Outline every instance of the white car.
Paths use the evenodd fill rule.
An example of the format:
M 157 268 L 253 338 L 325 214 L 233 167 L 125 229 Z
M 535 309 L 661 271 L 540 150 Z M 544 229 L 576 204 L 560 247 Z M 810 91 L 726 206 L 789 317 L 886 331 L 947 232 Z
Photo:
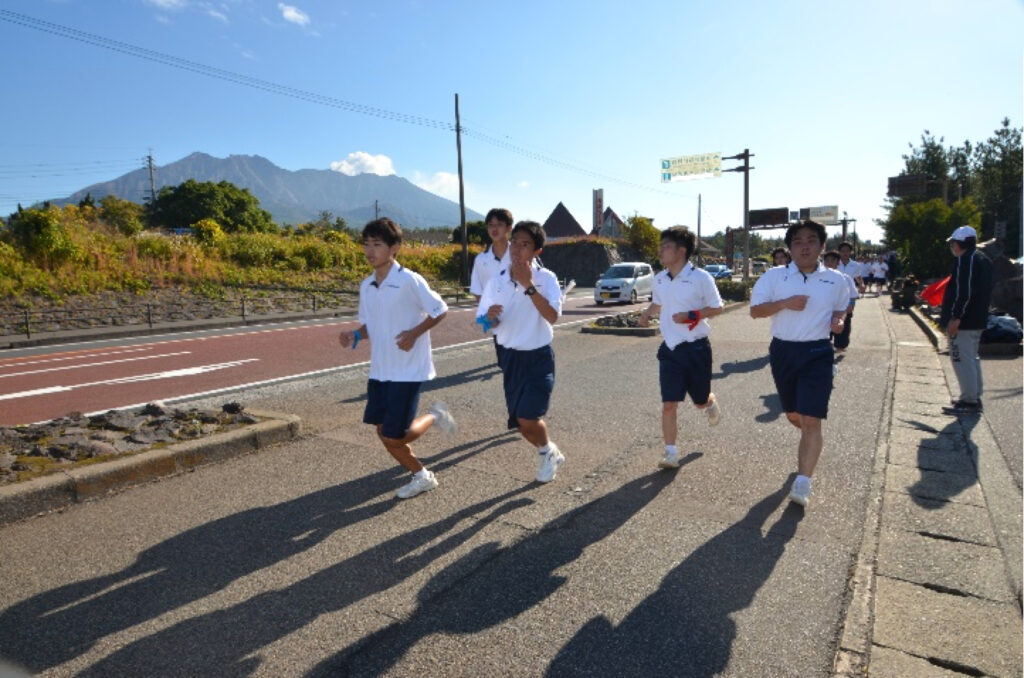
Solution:
M 653 301 L 653 281 L 654 273 L 651 265 L 641 262 L 623 262 L 612 266 L 600 276 L 594 287 L 594 299 L 596 304 L 600 305 L 606 302 L 617 302 L 636 303 L 640 297 L 648 297 Z

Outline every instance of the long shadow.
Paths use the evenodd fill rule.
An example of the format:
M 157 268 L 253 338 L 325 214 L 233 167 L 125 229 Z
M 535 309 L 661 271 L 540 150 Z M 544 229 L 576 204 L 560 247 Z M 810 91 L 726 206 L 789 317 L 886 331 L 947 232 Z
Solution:
M 761 423 L 766 423 L 774 421 L 780 417 L 783 413 L 781 401 L 777 393 L 772 393 L 758 396 L 762 401 L 763 406 L 767 410 L 755 416 L 755 420 Z
M 424 383 L 421 393 L 425 393 L 467 383 L 471 381 L 488 381 L 500 375 L 500 370 L 496 364 L 488 364 L 449 375 L 441 376 Z M 349 404 L 366 401 L 367 397 L 366 392 L 337 401 L 342 404 Z
M 527 485 L 466 507 L 435 523 L 418 528 L 382 542 L 352 557 L 319 571 L 287 588 L 264 592 L 231 607 L 189 619 L 128 645 L 85 670 L 79 676 L 143 675 L 176 678 L 184 675 L 217 677 L 248 676 L 258 668 L 260 659 L 251 655 L 325 614 L 340 610 L 362 599 L 390 588 L 465 542 L 501 516 L 533 502 L 525 497 L 506 501 L 534 487 Z M 469 523 L 460 530 L 444 536 L 464 520 Z M 484 517 L 477 514 L 490 510 Z
M 978 482 L 977 468 L 973 458 L 973 444 L 970 439 L 971 434 L 980 419 L 980 414 L 962 416 L 952 420 L 940 430 L 916 420 L 903 420 L 917 429 L 935 434 L 932 438 L 921 440 L 917 450 L 917 468 L 942 475 L 922 475 L 907 490 L 914 502 L 924 509 L 934 510 L 943 507 L 933 500 L 947 502 Z
M 748 607 L 777 564 L 803 515 L 803 510 L 791 503 L 764 536 L 760 529 L 786 496 L 788 484 L 752 507 L 745 517 L 702 545 L 666 575 L 657 591 L 645 599 L 616 626 L 605 616 L 594 617 L 561 649 L 549 666 L 547 676 L 662 676 L 689 677 L 718 675 L 727 668 L 736 634 L 736 623 L 730 615 Z
M 712 374 L 712 379 L 722 379 L 734 374 L 745 374 L 759 371 L 768 365 L 770 359 L 768 355 L 766 355 L 741 361 L 734 361 L 721 364 L 720 371 Z
M 192 528 L 140 553 L 135 562 L 121 571 L 70 584 L 37 595 L 0 612 L 0 656 L 23 665 L 37 673 L 87 652 L 101 638 L 158 616 L 223 589 L 232 582 L 313 547 L 334 532 L 387 512 L 397 500 L 371 501 L 395 489 L 406 472 L 394 467 L 274 505 L 247 510 Z M 427 460 L 437 471 L 501 444 L 508 435 L 502 434 L 449 449 Z
M 495 626 L 511 619 L 540 603 L 560 588 L 568 579 L 557 570 L 579 558 L 583 550 L 609 536 L 650 503 L 672 480 L 676 473 L 656 473 L 630 482 L 612 492 L 555 519 L 533 537 L 504 549 L 493 543 L 479 547 L 462 559 L 468 562 L 488 561 L 469 577 L 464 577 L 466 566 L 456 563 L 437 574 L 419 593 L 420 607 L 409 620 L 394 624 L 339 652 L 313 669 L 312 676 L 377 675 L 384 674 L 419 642 L 433 634 L 473 634 Z

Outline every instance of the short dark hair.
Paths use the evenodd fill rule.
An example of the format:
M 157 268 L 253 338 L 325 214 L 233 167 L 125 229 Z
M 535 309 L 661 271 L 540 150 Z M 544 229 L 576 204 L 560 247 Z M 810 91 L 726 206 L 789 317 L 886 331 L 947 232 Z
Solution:
M 530 235 L 534 243 L 534 252 L 538 251 L 542 249 L 545 243 L 546 235 L 543 229 L 539 223 L 532 221 L 519 221 L 513 228 L 510 237 L 514 237 L 517 232 L 523 231 Z
M 854 248 L 852 244 L 848 241 L 843 241 L 838 245 L 837 250 L 842 250 L 844 247 L 849 249 L 852 252 Z
M 823 260 L 834 259 L 835 261 L 839 261 L 842 258 L 838 250 L 827 250 L 823 256 Z
M 401 228 L 392 220 L 386 217 L 382 217 L 369 222 L 365 226 L 362 232 L 361 238 L 363 242 L 371 238 L 377 238 L 384 242 L 390 247 L 402 243 L 403 235 Z
M 791 247 L 793 237 L 797 231 L 807 228 L 813 231 L 817 237 L 821 245 L 825 244 L 827 237 L 825 227 L 821 224 L 812 220 L 803 221 L 795 223 L 787 229 L 784 239 L 787 247 Z
M 508 227 L 512 227 L 514 222 L 512 214 L 508 209 L 500 208 L 492 208 L 487 214 L 484 221 L 485 225 L 493 219 L 503 223 Z
M 790 253 L 787 248 L 783 247 L 776 247 L 771 253 L 772 260 L 774 261 L 775 256 L 780 253 L 785 255 L 787 259 L 791 261 L 791 257 Z
M 696 235 L 685 226 L 677 225 L 661 231 L 660 240 L 668 240 L 679 246 L 685 247 L 686 253 L 686 261 L 695 254 L 696 246 Z

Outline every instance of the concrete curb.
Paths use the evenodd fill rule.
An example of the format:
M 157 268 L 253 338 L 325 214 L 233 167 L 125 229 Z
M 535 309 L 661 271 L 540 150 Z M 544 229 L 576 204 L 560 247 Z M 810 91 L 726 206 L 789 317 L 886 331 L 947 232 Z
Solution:
M 627 336 L 638 336 L 642 337 L 655 336 L 660 334 L 660 328 L 656 327 L 641 328 L 625 327 L 595 327 L 592 323 L 597 321 L 590 321 L 590 323 L 583 326 L 580 330 L 581 333 Z M 747 305 L 750 302 L 730 302 L 723 305 L 723 313 L 728 312 Z M 619 314 L 610 314 L 600 317 L 612 317 Z
M 254 452 L 298 437 L 301 431 L 301 420 L 298 416 L 275 412 L 252 410 L 247 414 L 267 420 L 238 429 L 200 439 L 187 441 L 98 464 L 74 469 L 15 484 L 0 487 L 0 527 L 38 514 L 64 508 L 73 504 L 98 498 L 112 492 L 153 480 L 190 471 L 199 466 Z

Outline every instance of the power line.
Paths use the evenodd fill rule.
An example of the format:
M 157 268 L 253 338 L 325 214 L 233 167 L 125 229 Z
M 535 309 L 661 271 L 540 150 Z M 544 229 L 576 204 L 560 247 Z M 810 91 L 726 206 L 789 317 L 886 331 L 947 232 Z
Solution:
M 167 66 L 248 87 L 304 101 L 389 120 L 454 132 L 456 127 L 451 123 L 410 114 L 400 113 L 343 100 L 243 75 L 75 29 L 8 10 L 0 10 L 0 20 L 49 34 L 77 41 Z M 557 159 L 543 153 L 531 150 L 494 134 L 463 126 L 461 130 L 463 134 L 495 147 L 563 170 L 644 191 L 679 198 L 688 196 L 587 169 L 581 165 Z

